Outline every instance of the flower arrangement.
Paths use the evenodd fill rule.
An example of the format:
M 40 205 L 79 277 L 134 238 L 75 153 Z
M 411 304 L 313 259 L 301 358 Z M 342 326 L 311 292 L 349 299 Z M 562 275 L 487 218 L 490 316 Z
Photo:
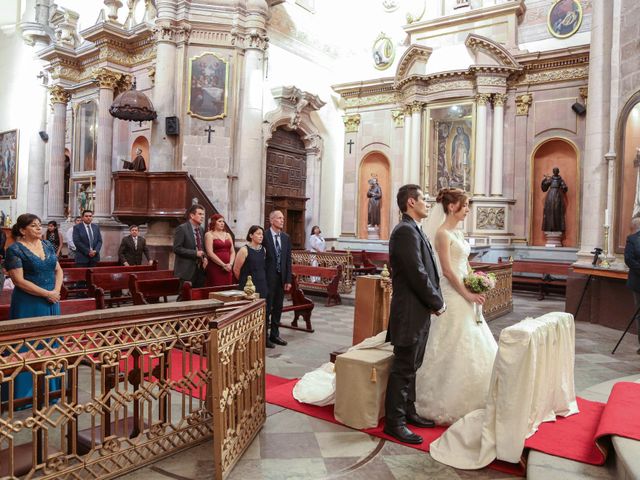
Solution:
M 464 278 L 463 283 L 467 289 L 474 293 L 481 294 L 485 293 L 496 287 L 496 279 L 495 274 L 481 271 L 470 271 L 468 276 Z M 474 303 L 473 305 L 476 318 L 476 323 L 479 325 L 483 323 L 482 306 Z

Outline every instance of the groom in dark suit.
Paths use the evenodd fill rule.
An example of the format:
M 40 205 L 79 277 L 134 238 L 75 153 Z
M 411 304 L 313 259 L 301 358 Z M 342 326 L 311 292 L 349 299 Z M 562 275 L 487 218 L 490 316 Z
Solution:
M 100 260 L 100 250 L 103 243 L 100 230 L 98 225 L 92 223 L 93 217 L 93 211 L 89 210 L 84 210 L 82 214 L 82 222 L 73 226 L 73 242 L 76 249 L 75 254 L 75 265 L 78 267 L 94 267 Z
M 416 372 L 422 364 L 430 326 L 430 316 L 432 312 L 439 316 L 446 308 L 442 296 L 432 248 L 421 227 L 420 221 L 427 217 L 427 206 L 424 195 L 418 185 L 409 184 L 401 187 L 397 195 L 397 203 L 403 215 L 402 220 L 394 229 L 389 241 L 389 248 L 393 293 L 390 310 L 387 338 L 394 345 L 394 356 L 387 387 L 385 404 L 386 418 L 384 432 L 405 443 L 421 444 L 424 439 L 407 428 L 407 424 L 420 427 L 433 427 L 435 422 L 420 417 L 415 410 L 415 386 Z

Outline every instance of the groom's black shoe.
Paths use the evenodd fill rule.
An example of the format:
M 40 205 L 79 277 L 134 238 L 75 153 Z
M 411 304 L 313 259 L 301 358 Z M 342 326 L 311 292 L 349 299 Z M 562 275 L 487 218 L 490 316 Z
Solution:
M 431 428 L 435 427 L 435 421 L 427 419 L 420 416 L 416 413 L 412 414 L 407 414 L 406 419 L 407 424 L 418 427 L 425 428 Z
M 385 425 L 383 432 L 391 436 L 404 443 L 415 444 L 420 444 L 423 442 L 423 438 L 410 430 L 404 425 L 394 426 L 389 426 Z

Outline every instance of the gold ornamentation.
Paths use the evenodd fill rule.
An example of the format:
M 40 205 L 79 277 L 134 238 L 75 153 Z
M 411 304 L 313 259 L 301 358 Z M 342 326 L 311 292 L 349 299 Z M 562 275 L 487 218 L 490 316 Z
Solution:
M 334 268 L 341 264 L 343 271 L 342 277 L 338 289 L 338 293 L 351 293 L 353 286 L 353 256 L 348 248 L 344 253 L 334 252 L 309 252 L 302 250 L 296 250 L 292 251 L 292 260 L 294 264 Z M 307 276 L 300 276 L 299 280 L 312 284 L 317 283 L 319 291 L 326 291 L 326 286 L 329 280 L 321 280 L 320 282 L 314 282 Z M 313 284 L 305 288 L 314 289 Z
M 156 67 L 148 67 L 147 72 L 148 70 L 148 76 L 151 82 L 151 85 L 154 86 L 155 84 Z
M 521 85 L 524 84 L 531 85 L 540 84 L 563 81 L 586 79 L 588 78 L 588 65 L 584 66 L 562 69 L 558 69 L 549 71 L 527 72 L 517 83 Z
M 533 97 L 531 93 L 525 93 L 516 97 L 516 115 L 528 115 L 530 105 L 532 105 Z
M 547 26 L 549 31 L 554 37 L 563 39 L 574 35 L 579 29 L 582 23 L 583 17 L 583 12 L 580 0 L 568 0 L 571 4 L 567 11 L 567 0 L 563 1 L 562 5 L 558 5 L 562 0 L 556 0 L 549 9 L 547 17 Z
M 493 103 L 494 107 L 497 106 L 504 106 L 505 103 L 509 95 L 505 94 L 501 94 L 495 93 L 497 94 L 493 94 Z
M 375 40 L 372 46 L 372 54 L 375 68 L 379 70 L 384 70 L 390 67 L 393 63 L 395 56 L 395 46 L 390 38 L 385 33 L 381 32 Z
M 588 87 L 584 86 L 586 87 L 579 87 L 579 94 L 585 103 L 586 101 L 587 103 L 588 95 Z
M 345 127 L 345 133 L 354 133 L 358 132 L 361 119 L 361 114 L 356 114 L 352 115 L 344 115 L 343 120 Z
M 478 75 L 476 78 L 476 84 L 479 86 L 505 87 L 506 87 L 507 83 L 506 81 L 506 77 L 498 77 L 492 76 Z
M 388 269 L 387 264 L 384 264 L 383 267 L 381 274 L 381 277 L 384 279 L 382 280 L 389 281 L 390 279 L 390 273 Z
M 62 86 L 58 85 L 53 85 L 49 90 L 50 97 L 50 101 L 51 105 L 60 103 L 61 104 L 67 104 L 70 98 L 70 93 L 63 88 Z
M 411 23 L 419 22 L 422 18 L 423 17 L 426 10 L 426 0 L 421 0 L 422 6 L 421 10 L 419 11 L 411 11 L 406 13 L 406 16 L 407 24 L 413 24 Z
M 450 78 L 439 78 L 428 81 L 426 88 L 418 89 L 418 93 L 431 94 L 443 92 L 443 91 L 473 89 L 473 82 L 469 80 L 457 80 Z
M 481 93 L 483 94 L 477 94 L 476 97 L 475 96 L 478 105 L 486 105 L 490 99 L 491 95 L 489 94 Z
M 247 297 L 253 298 L 253 296 L 256 292 L 256 288 L 252 281 L 252 278 L 250 274 L 247 278 L 246 283 L 244 288 L 244 292 Z
M 476 226 L 478 230 L 505 230 L 505 216 L 506 212 L 504 207 L 477 207 L 477 217 Z
M 122 78 L 123 74 L 109 69 L 104 67 L 100 67 L 93 70 L 92 75 L 93 79 L 97 82 L 100 88 L 113 89 L 116 87 Z
M 424 103 L 416 101 L 410 105 L 412 114 L 417 113 L 421 113 L 423 109 L 424 105 Z
M 404 127 L 404 110 L 402 109 L 397 109 L 391 111 L 392 118 L 394 123 L 395 128 L 400 128 Z
M 350 97 L 345 99 L 345 107 L 348 108 L 377 105 L 386 104 L 392 104 L 397 102 L 397 97 L 395 93 L 383 93 L 385 94 L 371 95 L 366 96 Z

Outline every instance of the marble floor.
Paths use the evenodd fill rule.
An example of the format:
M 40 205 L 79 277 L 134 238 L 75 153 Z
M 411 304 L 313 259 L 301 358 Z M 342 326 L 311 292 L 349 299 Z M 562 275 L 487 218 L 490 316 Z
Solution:
M 457 470 L 434 461 L 428 454 L 337 425 L 318 420 L 277 406 L 267 405 L 267 423 L 229 476 L 229 480 L 332 479 L 365 480 L 388 479 L 406 480 L 433 479 L 505 479 L 514 477 L 488 469 L 473 471 Z M 330 351 L 351 344 L 353 306 L 323 307 L 323 299 L 318 299 L 312 317 L 315 330 L 313 334 L 284 329 L 281 336 L 289 342 L 289 346 L 268 350 L 267 373 L 290 378 L 298 377 L 328 361 Z M 622 332 L 597 325 L 580 323 L 576 327 L 576 355 L 575 378 L 577 392 L 593 400 L 606 400 L 605 390 L 589 387 L 621 377 L 640 373 L 640 355 L 635 354 L 639 343 L 635 335 L 626 335 L 615 355 L 610 354 Z M 172 479 L 182 480 L 212 478 L 211 443 L 209 442 L 122 477 L 127 480 Z M 515 294 L 513 313 L 489 323 L 496 339 L 501 329 L 527 317 L 534 317 L 552 311 L 564 311 L 564 300 L 551 298 L 541 301 L 530 295 Z

